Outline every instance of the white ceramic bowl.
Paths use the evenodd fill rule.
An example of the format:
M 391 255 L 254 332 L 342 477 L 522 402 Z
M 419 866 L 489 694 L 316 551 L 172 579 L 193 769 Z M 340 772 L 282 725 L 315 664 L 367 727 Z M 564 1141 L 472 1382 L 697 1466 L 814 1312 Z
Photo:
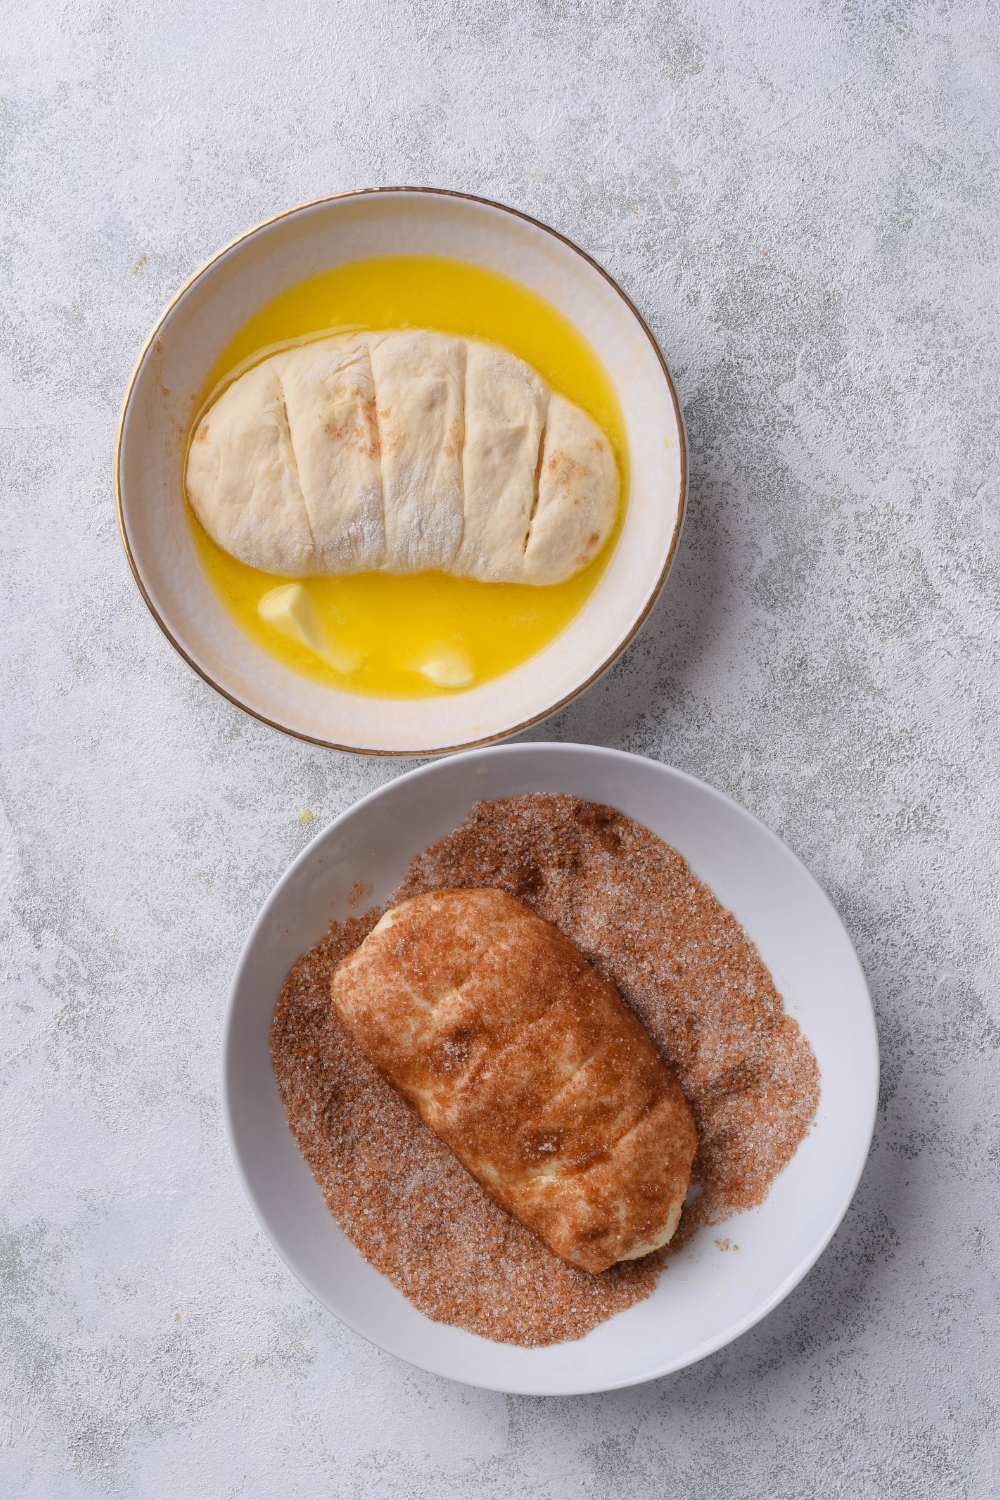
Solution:
M 772 832 L 726 796 L 685 774 L 639 757 L 590 746 L 543 744 L 500 747 L 453 756 L 402 776 L 356 804 L 316 837 L 285 874 L 259 915 L 244 948 L 232 987 L 224 1043 L 224 1097 L 232 1151 L 258 1221 L 287 1265 L 320 1302 L 374 1343 L 424 1369 L 478 1386 L 528 1394 L 574 1394 L 636 1384 L 684 1367 L 734 1339 L 776 1306 L 809 1270 L 830 1240 L 852 1198 L 868 1153 L 877 1098 L 878 1054 L 873 1014 L 862 970 L 835 909 L 803 865 Z M 290 966 L 337 920 L 352 914 L 347 898 L 356 880 L 371 884 L 373 904 L 385 900 L 402 880 L 412 856 L 456 827 L 475 801 L 525 792 L 562 792 L 613 805 L 674 845 L 744 926 L 774 977 L 788 1011 L 799 1021 L 819 1060 L 822 1091 L 816 1122 L 760 1207 L 700 1233 L 666 1266 L 653 1296 L 597 1327 L 580 1340 L 532 1350 L 502 1345 L 426 1318 L 359 1255 L 333 1219 L 288 1127 L 269 1056 L 269 1027 L 277 997 Z M 722 1234 L 739 1243 L 739 1253 L 721 1254 L 713 1241 Z
M 650 332 L 623 292 L 589 257 L 555 232 L 516 211 L 469 196 L 428 189 L 381 189 L 343 195 L 296 208 L 252 230 L 221 251 L 179 292 L 154 329 L 138 361 L 123 407 L 116 460 L 116 489 L 123 540 L 135 577 L 151 611 L 175 647 L 205 679 L 233 702 L 281 730 L 336 748 L 383 754 L 427 754 L 495 740 L 530 724 L 564 704 L 604 670 L 638 629 L 665 578 L 679 535 L 685 491 L 685 448 L 679 409 L 668 372 Z M 196 558 L 183 503 L 184 441 L 199 390 L 220 351 L 251 315 L 285 288 L 312 274 L 359 257 L 418 252 L 461 258 L 510 275 L 552 302 L 590 341 L 615 384 L 626 422 L 631 464 L 631 487 L 626 519 L 610 563 L 582 611 L 548 648 L 506 675 L 459 695 L 408 701 L 368 698 L 315 684 L 269 657 L 243 633 L 219 603 Z

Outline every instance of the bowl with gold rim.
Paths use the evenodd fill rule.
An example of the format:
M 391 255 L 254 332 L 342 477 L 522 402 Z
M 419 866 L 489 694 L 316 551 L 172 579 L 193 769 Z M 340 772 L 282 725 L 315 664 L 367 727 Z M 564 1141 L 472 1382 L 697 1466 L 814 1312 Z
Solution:
M 686 471 L 683 428 L 676 395 L 657 343 L 626 295 L 594 261 L 558 233 L 517 211 L 480 199 L 439 190 L 400 188 L 353 192 L 303 205 L 254 228 L 220 251 L 179 291 L 149 336 L 131 378 L 121 416 L 114 471 L 119 518 L 129 563 L 150 610 L 175 647 L 204 679 L 242 709 L 285 732 L 335 748 L 384 755 L 429 754 L 496 741 L 532 724 L 569 701 L 607 668 L 639 628 L 661 587 L 674 555 L 683 514 Z M 609 438 L 619 473 L 618 517 L 599 555 L 563 583 L 483 582 L 432 571 L 359 573 L 294 581 L 231 557 L 203 530 L 189 502 L 186 481 L 192 436 L 221 390 L 274 351 L 350 329 L 397 330 L 429 329 L 507 349 L 538 373 L 553 391 L 587 412 Z M 316 617 L 323 631 L 343 632 L 343 646 L 328 650 L 315 642 Z

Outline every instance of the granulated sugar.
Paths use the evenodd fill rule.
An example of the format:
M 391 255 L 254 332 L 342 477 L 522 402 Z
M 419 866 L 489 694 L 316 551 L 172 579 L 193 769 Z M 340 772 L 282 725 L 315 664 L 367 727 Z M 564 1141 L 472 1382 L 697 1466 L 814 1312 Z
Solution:
M 682 1086 L 698 1127 L 699 1146 L 691 1181 L 698 1187 L 667 1250 L 595 1275 L 567 1266 L 500 1209 L 359 1051 L 333 1013 L 328 990 L 333 969 L 369 932 L 383 909 L 338 924 L 294 966 L 279 997 L 271 1032 L 273 1062 L 290 1124 L 335 1217 L 360 1251 L 426 1315 L 500 1341 L 530 1346 L 577 1338 L 603 1320 L 649 1295 L 665 1260 L 699 1228 L 759 1204 L 806 1132 L 819 1098 L 819 1074 L 810 1046 L 785 1012 L 770 976 L 741 927 L 692 873 L 680 855 L 636 822 L 608 808 L 564 796 L 531 795 L 478 804 L 458 829 L 416 858 L 393 902 L 437 888 L 493 886 L 513 894 L 567 934 L 595 966 L 607 973 L 641 1019 Z

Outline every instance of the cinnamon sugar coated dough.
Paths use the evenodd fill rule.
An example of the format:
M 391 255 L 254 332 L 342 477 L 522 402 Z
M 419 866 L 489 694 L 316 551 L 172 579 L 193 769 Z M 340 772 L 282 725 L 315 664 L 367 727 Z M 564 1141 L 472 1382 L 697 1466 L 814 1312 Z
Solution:
M 336 968 L 330 997 L 340 1019 L 365 1053 L 498 1202 L 564 1260 L 594 1274 L 619 1261 L 642 1257 L 670 1240 L 680 1218 L 697 1143 L 694 1123 L 678 1083 L 665 1067 L 648 1034 L 607 977 L 589 964 L 562 932 L 505 891 L 484 887 L 421 894 L 389 909 L 362 945 Z
M 651 1293 L 665 1259 L 702 1227 L 759 1204 L 807 1130 L 819 1099 L 819 1075 L 813 1053 L 794 1020 L 785 1014 L 772 979 L 740 926 L 674 850 L 642 826 L 612 809 L 565 796 L 530 795 L 477 804 L 459 828 L 416 858 L 390 905 L 431 890 L 492 886 L 515 896 L 569 937 L 596 968 L 612 979 L 681 1085 L 697 1126 L 698 1148 L 690 1178 L 702 1191 L 686 1206 L 677 1232 L 667 1248 L 595 1275 L 564 1263 L 497 1205 L 361 1053 L 335 1016 L 328 994 L 333 970 L 371 931 L 383 910 L 338 924 L 293 967 L 280 995 L 272 1026 L 272 1057 L 290 1125 L 335 1217 L 359 1250 L 425 1314 L 498 1341 L 531 1346 L 575 1338 Z

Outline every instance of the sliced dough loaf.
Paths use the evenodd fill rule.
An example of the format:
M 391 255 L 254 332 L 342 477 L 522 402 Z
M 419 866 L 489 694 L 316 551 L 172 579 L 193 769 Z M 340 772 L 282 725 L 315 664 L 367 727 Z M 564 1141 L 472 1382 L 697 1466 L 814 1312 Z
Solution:
M 463 397 L 466 357 L 465 342 L 429 330 L 368 336 L 376 390 L 386 542 L 384 570 L 403 573 L 434 569 L 448 570 L 463 540 L 462 454 L 464 439 Z
M 386 553 L 379 438 L 373 375 L 368 344 L 364 338 L 348 338 L 309 345 L 265 363 L 274 366 L 282 387 L 293 456 L 313 544 L 313 565 L 305 571 L 334 574 L 380 568 Z M 244 409 L 238 419 L 245 423 L 248 414 Z M 271 568 L 281 573 L 291 569 Z
M 317 571 L 315 546 L 290 435 L 285 396 L 278 361 L 268 360 L 247 372 L 224 393 L 199 426 L 190 448 L 187 472 L 188 493 L 198 518 L 217 543 L 242 561 L 256 567 L 293 576 Z
M 342 335 L 280 352 L 243 374 L 216 400 L 198 425 L 188 458 L 187 487 L 192 506 L 212 539 L 244 563 L 285 576 L 382 571 L 401 573 L 437 569 L 486 581 L 558 583 L 595 557 L 615 522 L 619 476 L 609 441 L 588 415 L 551 389 L 529 365 L 496 346 L 424 330 Z
M 463 468 L 464 486 L 464 535 L 452 570 L 460 575 L 481 578 L 522 579 L 525 571 L 525 546 L 536 505 L 539 457 L 550 399 L 550 389 L 529 365 L 503 350 L 483 343 L 468 343 L 465 395 L 466 430 Z
M 537 485 L 537 507 L 524 550 L 524 577 L 527 582 L 542 582 L 568 577 L 590 562 L 604 543 L 615 512 L 608 510 L 608 493 L 612 475 L 617 476 L 609 441 L 585 412 L 554 392 L 549 402 L 544 446 Z M 617 503 L 617 483 L 613 494 Z

